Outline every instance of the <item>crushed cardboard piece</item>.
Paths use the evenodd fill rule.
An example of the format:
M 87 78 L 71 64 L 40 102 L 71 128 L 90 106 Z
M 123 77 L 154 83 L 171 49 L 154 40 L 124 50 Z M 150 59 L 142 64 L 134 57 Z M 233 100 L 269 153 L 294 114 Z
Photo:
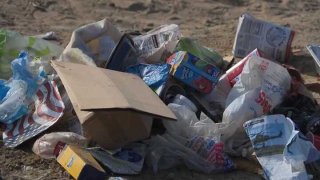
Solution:
M 86 136 L 97 142 L 101 146 L 107 149 L 116 149 L 128 143 L 147 138 L 150 134 L 152 122 L 153 118 L 168 120 L 176 120 L 175 116 L 171 111 L 149 87 L 138 77 L 132 74 L 72 63 L 52 61 L 52 65 L 57 72 L 63 83 L 74 107 L 76 113 L 84 129 Z

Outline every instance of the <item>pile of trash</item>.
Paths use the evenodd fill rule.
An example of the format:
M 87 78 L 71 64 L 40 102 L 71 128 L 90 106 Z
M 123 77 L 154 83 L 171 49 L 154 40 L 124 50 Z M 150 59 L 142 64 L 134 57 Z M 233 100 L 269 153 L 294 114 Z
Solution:
M 288 28 L 257 19 L 247 13 L 240 16 L 232 52 L 234 57 L 229 62 L 213 49 L 201 45 L 194 39 L 182 35 L 178 25 L 174 24 L 161 26 L 145 34 L 129 33 L 122 33 L 106 19 L 80 27 L 73 32 L 69 43 L 64 49 L 57 43 L 58 39 L 54 32 L 33 36 L 24 36 L 12 31 L 0 29 L 0 105 L 0 122 L 3 127 L 3 141 L 5 147 L 14 148 L 28 140 L 37 138 L 32 149 L 34 153 L 45 159 L 55 159 L 74 179 L 103 179 L 114 174 L 121 175 L 132 175 L 141 173 L 144 165 L 151 168 L 155 174 L 159 171 L 182 165 L 199 172 L 208 173 L 228 172 L 239 168 L 232 158 L 239 157 L 250 159 L 255 156 L 262 167 L 265 179 L 309 179 L 312 175 L 307 170 L 307 166 L 319 167 L 320 157 L 320 107 L 305 86 L 299 71 L 288 64 L 291 53 L 291 43 L 295 32 Z M 320 45 L 308 45 L 307 48 L 315 60 L 318 71 L 320 66 Z M 54 132 L 38 137 L 59 121 L 64 122 L 64 132 Z

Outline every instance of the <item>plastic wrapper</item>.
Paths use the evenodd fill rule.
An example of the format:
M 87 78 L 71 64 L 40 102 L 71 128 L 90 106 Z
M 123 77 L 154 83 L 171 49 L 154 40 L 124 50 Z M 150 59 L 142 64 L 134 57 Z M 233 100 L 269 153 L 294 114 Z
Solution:
M 215 51 L 202 46 L 195 41 L 195 40 L 188 38 L 181 38 L 181 39 L 177 45 L 176 49 L 179 51 L 186 51 L 196 57 L 197 57 L 205 63 L 212 64 L 218 67 L 218 68 L 222 68 L 223 66 L 223 58 Z
M 295 130 L 295 124 L 289 119 L 282 115 L 271 115 L 269 116 L 265 116 L 248 121 L 244 125 L 245 130 L 250 139 L 258 160 L 263 168 L 266 179 L 293 179 L 302 180 L 309 179 L 305 167 L 304 163 L 310 163 L 320 159 L 320 153 L 307 138 L 302 135 L 299 131 Z
M 34 103 L 30 105 L 30 111 L 25 115 L 21 118 L 14 122 L 10 124 L 6 124 L 4 127 L 4 131 L 2 135 L 4 144 L 4 146 L 12 148 L 17 146 L 29 139 L 44 131 L 50 127 L 57 122 L 59 118 L 63 115 L 64 109 L 65 107 L 60 95 L 57 87 L 54 81 L 46 81 L 39 87 L 37 92 L 34 98 Z
M 110 22 L 105 19 L 100 21 L 82 26 L 77 29 L 73 31 L 71 38 L 67 46 L 64 50 L 62 54 L 60 59 L 63 61 L 67 61 L 79 63 L 83 64 L 94 65 L 94 64 L 100 67 L 104 66 L 108 61 L 111 54 L 116 45 L 119 41 L 122 35 L 117 28 L 113 26 Z
M 158 170 L 167 169 L 174 167 L 178 165 L 184 164 L 190 169 L 198 171 L 198 172 L 211 173 L 227 171 L 233 169 L 233 162 L 224 154 L 223 149 L 223 143 L 219 143 L 212 139 L 211 138 L 196 136 L 190 139 L 185 138 L 181 136 L 165 134 L 162 136 L 159 135 L 151 138 L 147 143 L 149 144 L 147 159 L 147 164 L 153 168 L 154 173 L 158 173 Z
M 11 61 L 17 57 L 22 50 L 27 50 L 29 55 L 32 60 L 30 63 L 41 64 L 44 68 L 47 73 L 51 73 L 52 69 L 49 63 L 50 60 L 59 57 L 62 52 L 62 47 L 40 38 L 29 36 L 23 36 L 17 32 L 1 29 L 0 30 L 0 79 L 9 79 L 11 75 L 10 66 Z
M 167 133 L 181 136 L 187 138 L 191 138 L 195 136 L 199 136 L 210 137 L 218 142 L 220 139 L 220 135 L 219 126 L 206 116 L 199 120 L 196 115 L 197 107 L 189 100 L 181 95 L 177 95 L 172 104 L 171 102 L 168 106 L 178 119 L 177 121 L 163 121 L 163 124 L 167 130 Z
M 291 78 L 288 72 L 284 67 L 266 59 L 256 56 L 252 56 L 245 65 L 239 79 L 231 90 L 226 101 L 226 108 L 223 114 L 222 123 L 226 124 L 226 128 L 224 129 L 221 137 L 224 142 L 229 145 L 225 148 L 231 153 L 240 154 L 240 152 L 232 152 L 236 146 L 242 144 L 248 140 L 244 134 L 244 131 L 242 127 L 243 123 L 253 118 L 255 118 L 268 113 L 276 106 L 281 103 L 290 88 L 291 82 Z
M 1 96 L 0 103 L 0 122 L 7 124 L 10 124 L 22 117 L 24 115 L 28 113 L 30 103 L 33 103 L 33 98 L 37 90 L 39 85 L 44 81 L 44 76 L 46 76 L 43 70 L 40 68 L 37 76 L 33 74 L 30 69 L 30 64 L 28 59 L 28 55 L 26 52 L 22 52 L 17 59 L 11 62 L 11 67 L 13 74 L 12 79 L 8 81 L 4 82 L 5 81 L 0 81 L 0 92 Z
M 56 156 L 59 152 L 55 152 L 58 144 L 61 143 L 71 145 L 82 147 L 85 147 L 88 143 L 87 139 L 84 137 L 80 135 L 70 132 L 53 132 L 55 133 L 46 134 L 44 135 L 40 138 L 36 140 L 33 146 L 32 151 L 36 154 L 43 158 L 48 159 L 55 158 Z
M 169 72 L 171 67 L 169 64 L 140 64 L 129 67 L 127 70 L 127 72 L 138 75 L 150 88 L 155 89 L 156 89 L 165 84 L 169 76 Z
M 140 173 L 143 167 L 145 157 L 146 153 L 146 145 L 141 143 L 133 143 L 122 148 L 114 153 L 109 152 L 99 148 L 88 148 L 88 149 L 95 158 L 106 167 L 114 173 L 119 174 L 131 174 L 131 175 Z
M 140 52 L 140 57 L 144 59 L 146 63 L 150 63 L 152 64 L 157 63 L 161 63 L 165 62 L 166 56 L 167 56 L 171 55 L 174 50 L 177 43 L 181 36 L 181 34 L 178 25 L 174 24 L 169 24 L 171 25 L 163 25 L 151 31 L 147 32 L 147 34 L 134 37 L 133 40 L 136 47 Z

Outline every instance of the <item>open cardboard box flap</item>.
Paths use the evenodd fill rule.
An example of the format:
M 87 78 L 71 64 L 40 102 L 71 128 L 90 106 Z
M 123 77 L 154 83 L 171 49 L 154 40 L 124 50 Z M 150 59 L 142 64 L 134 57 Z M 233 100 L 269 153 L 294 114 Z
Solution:
M 127 109 L 142 112 L 150 115 L 167 119 L 176 120 L 176 116 L 172 112 L 149 87 L 137 76 L 132 74 L 121 72 L 100 68 L 79 64 L 64 62 L 52 61 L 51 64 L 58 74 L 68 93 L 68 94 L 72 93 L 72 97 L 71 100 L 78 105 L 79 109 L 83 111 Z

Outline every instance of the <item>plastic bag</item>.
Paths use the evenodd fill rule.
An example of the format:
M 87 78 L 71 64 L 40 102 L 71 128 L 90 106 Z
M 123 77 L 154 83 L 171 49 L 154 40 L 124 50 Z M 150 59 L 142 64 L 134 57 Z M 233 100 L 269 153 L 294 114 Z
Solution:
M 320 152 L 316 150 L 312 143 L 298 131 L 294 130 L 294 123 L 288 118 L 282 115 L 271 115 L 254 119 L 247 122 L 243 125 L 250 139 L 258 160 L 263 168 L 265 173 L 266 179 L 298 179 L 300 180 L 309 179 L 305 167 L 304 162 L 307 163 L 313 162 L 320 159 Z
M 41 67 L 37 76 L 33 74 L 30 69 L 30 64 L 28 58 L 28 54 L 25 52 L 21 52 L 18 58 L 11 62 L 11 67 L 13 74 L 12 79 L 6 82 L 2 81 L 0 83 L 0 93 L 2 97 L 0 100 L 0 122 L 7 124 L 10 124 L 22 117 L 24 115 L 28 113 L 29 108 L 28 106 L 33 102 L 33 98 L 37 90 L 39 85 L 43 82 L 46 75 Z
M 164 125 L 168 133 L 178 135 L 187 138 L 191 138 L 195 136 L 199 136 L 210 137 L 218 141 L 220 140 L 219 126 L 212 121 L 212 120 L 205 116 L 203 116 L 203 119 L 199 120 L 196 115 L 197 108 L 192 102 L 185 97 L 181 95 L 177 95 L 172 104 L 171 102 L 168 106 L 171 110 L 176 116 L 178 120 L 176 121 L 163 121 L 163 125 Z
M 146 153 L 146 146 L 145 144 L 137 143 L 133 143 L 131 144 L 126 146 L 122 148 L 118 151 L 113 154 L 109 152 L 99 148 L 100 149 L 94 148 L 88 148 L 88 149 L 95 158 L 114 173 L 121 174 L 139 174 L 142 170 Z
M 83 147 L 87 146 L 88 142 L 88 140 L 84 137 L 80 135 L 70 132 L 53 132 L 55 133 L 46 134 L 40 138 L 36 140 L 33 146 L 32 151 L 36 154 L 43 158 L 48 159 L 54 158 L 56 157 L 56 153 L 60 153 L 59 152 L 55 152 L 57 147 L 58 144 L 59 146 L 59 142 L 61 143 Z
M 138 76 L 142 78 L 143 80 L 150 88 L 155 89 L 156 89 L 165 84 L 169 76 L 169 72 L 171 67 L 169 64 L 139 64 L 129 67 L 127 70 L 127 72 L 138 75 Z
M 20 51 L 27 50 L 31 59 L 30 63 L 38 63 L 42 65 L 47 73 L 51 73 L 52 69 L 49 63 L 50 60 L 59 57 L 63 49 L 59 46 L 43 39 L 30 36 L 23 36 L 17 32 L 1 29 L 0 30 L 0 79 L 7 79 L 11 76 L 10 65 L 11 61 L 18 56 Z
M 261 57 L 261 52 L 257 49 L 255 49 L 244 58 L 236 64 L 226 71 L 226 72 L 219 80 L 219 81 L 211 93 L 204 96 L 208 102 L 218 103 L 221 107 L 225 108 L 226 106 L 226 100 L 227 98 L 229 93 L 234 85 L 239 79 L 241 73 L 246 63 L 252 56 L 256 56 Z
M 181 34 L 178 25 L 174 24 L 169 24 L 171 25 L 163 25 L 151 31 L 147 32 L 147 34 L 138 36 L 133 38 L 134 43 L 137 49 L 139 49 L 140 53 L 140 57 L 144 59 L 146 63 L 154 64 L 155 63 L 161 63 L 165 62 L 166 57 L 163 56 L 169 56 L 173 52 L 176 45 L 181 36 Z
M 211 173 L 225 171 L 233 169 L 233 164 L 231 160 L 223 153 L 223 143 L 218 143 L 214 140 L 210 138 L 202 137 L 197 136 L 191 139 L 187 139 L 177 135 L 173 135 L 165 134 L 162 136 L 157 136 L 153 137 L 147 142 L 150 146 L 148 149 L 147 162 L 149 166 L 152 166 L 154 173 L 157 173 L 159 169 L 168 169 L 174 167 L 183 163 L 189 168 L 197 171 L 207 173 Z
M 65 49 L 62 54 L 60 59 L 63 61 L 68 61 L 82 63 L 91 65 L 95 64 L 100 67 L 106 64 L 108 61 L 112 51 L 121 38 L 121 34 L 118 29 L 111 24 L 107 19 L 103 19 L 103 20 L 93 23 L 85 25 L 73 31 L 70 41 Z M 78 48 L 80 50 L 74 50 Z
M 31 138 L 44 131 L 56 123 L 63 114 L 65 107 L 62 100 L 55 82 L 53 81 L 46 81 L 39 87 L 37 92 L 34 98 L 34 104 L 30 105 L 30 111 L 24 116 L 18 120 L 11 124 L 6 124 L 3 134 L 2 134 L 4 146 L 12 148 L 16 147 L 25 141 Z
M 224 112 L 222 122 L 227 124 L 227 128 L 223 130 L 222 139 L 224 141 L 238 139 L 239 135 L 244 132 L 242 127 L 243 123 L 253 118 L 255 118 L 267 113 L 280 103 L 290 88 L 291 80 L 289 73 L 284 67 L 266 59 L 256 56 L 252 56 L 245 65 L 238 81 L 231 90 L 226 101 L 227 108 Z

